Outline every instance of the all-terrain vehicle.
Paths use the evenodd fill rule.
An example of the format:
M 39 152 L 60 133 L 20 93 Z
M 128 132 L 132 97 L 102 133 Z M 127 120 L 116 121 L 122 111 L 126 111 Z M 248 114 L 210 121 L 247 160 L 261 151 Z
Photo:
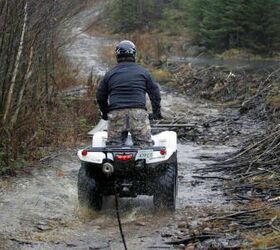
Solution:
M 92 146 L 78 151 L 78 156 L 81 161 L 81 166 L 78 176 L 78 197 L 80 205 L 89 207 L 95 210 L 101 210 L 103 197 L 118 194 L 119 197 L 136 197 L 139 195 L 146 195 L 153 196 L 153 200 L 155 208 L 164 208 L 173 211 L 175 210 L 177 190 L 177 134 L 172 131 L 166 131 L 153 135 L 154 146 L 149 148 L 134 147 L 129 133 L 124 147 L 106 147 L 107 131 L 99 131 L 93 133 Z

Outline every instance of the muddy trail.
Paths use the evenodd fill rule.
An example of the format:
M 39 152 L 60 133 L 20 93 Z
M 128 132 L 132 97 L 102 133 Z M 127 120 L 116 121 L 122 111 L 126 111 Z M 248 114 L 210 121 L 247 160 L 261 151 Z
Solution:
M 151 197 L 141 196 L 134 199 L 120 199 L 120 206 L 124 232 L 129 249 L 174 249 L 174 247 L 164 243 L 171 240 L 170 236 L 180 239 L 181 235 L 189 230 L 195 230 L 211 211 L 219 210 L 230 211 L 233 207 L 228 197 L 224 196 L 223 191 L 220 187 L 225 176 L 214 176 L 215 178 L 198 179 L 196 171 L 214 162 L 214 158 L 237 150 L 246 139 L 260 132 L 261 127 L 256 125 L 254 121 L 239 115 L 238 110 L 232 109 L 226 109 L 216 104 L 183 96 L 173 90 L 163 89 L 162 95 L 163 116 L 168 118 L 183 116 L 188 123 L 195 124 L 194 128 L 188 131 L 182 131 L 187 135 L 179 140 L 178 149 L 179 173 L 179 189 L 176 212 L 172 214 L 164 212 L 155 212 L 153 206 Z M 0 180 L 0 249 L 123 249 L 115 214 L 115 207 L 113 198 L 109 197 L 105 200 L 104 209 L 99 214 L 79 207 L 77 199 L 77 176 L 80 164 L 76 156 L 77 148 L 66 151 L 60 152 L 43 159 L 44 167 L 32 168 L 21 176 Z M 79 14 L 64 27 L 65 34 L 74 37 L 71 43 L 65 49 L 65 53 L 73 63 L 82 69 L 81 74 L 88 75 L 93 67 L 95 74 L 102 74 L 106 69 L 106 64 L 99 60 L 99 49 L 109 45 L 113 40 L 102 37 L 93 37 L 82 31 L 94 19 L 99 11 L 87 11 Z M 230 240 L 222 239 L 223 247 L 234 245 Z M 187 224 L 181 225 L 182 217 Z M 205 245 L 201 245 L 201 249 L 205 249 Z

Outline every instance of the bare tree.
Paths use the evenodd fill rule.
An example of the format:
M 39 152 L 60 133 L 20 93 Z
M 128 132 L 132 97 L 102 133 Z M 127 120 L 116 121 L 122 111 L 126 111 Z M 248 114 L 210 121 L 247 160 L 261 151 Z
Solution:
M 54 80 L 56 77 L 56 65 L 58 50 L 56 46 L 60 28 L 62 23 L 68 20 L 81 9 L 85 1 L 81 0 L 62 0 L 58 1 L 54 0 L 0 0 L 0 173 L 1 171 L 1 157 L 4 154 L 8 160 L 8 155 L 16 157 L 17 152 L 28 144 L 30 144 L 26 142 L 35 137 L 37 125 L 36 122 L 40 120 L 40 115 L 48 110 L 51 105 L 52 97 L 54 93 Z
M 17 76 L 19 68 L 20 61 L 23 50 L 23 45 L 25 36 L 27 21 L 28 15 L 27 8 L 28 6 L 27 1 L 24 6 L 24 14 L 22 30 L 21 34 L 20 41 L 16 58 L 15 62 L 14 69 L 12 76 L 12 78 L 8 94 L 6 103 L 5 104 L 5 109 L 3 117 L 2 123 L 5 123 L 10 109 L 11 104 L 15 86 Z

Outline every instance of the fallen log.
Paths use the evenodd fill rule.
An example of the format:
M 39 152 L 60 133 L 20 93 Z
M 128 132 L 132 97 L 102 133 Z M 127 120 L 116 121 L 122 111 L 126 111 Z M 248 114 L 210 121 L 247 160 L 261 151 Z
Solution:
M 217 176 L 203 176 L 193 175 L 192 178 L 205 179 L 213 179 L 228 180 L 232 180 L 232 178 Z
M 259 211 L 264 210 L 264 208 L 258 208 L 260 209 L 255 209 L 242 211 L 226 215 L 223 216 L 210 218 L 205 221 L 221 220 L 232 218 L 234 218 L 240 216 L 247 215 L 251 213 L 255 213 Z
M 152 124 L 151 126 L 156 128 L 160 127 L 167 128 L 178 127 L 182 128 L 180 127 L 191 128 L 202 128 L 203 126 L 195 124 Z
M 197 241 L 202 242 L 206 240 L 211 239 L 220 238 L 224 236 L 220 234 L 207 234 L 203 235 L 204 234 L 200 235 L 194 235 L 184 239 L 177 241 L 173 241 L 167 242 L 164 244 L 173 245 L 178 245 L 182 244 L 186 245 L 190 243 L 199 242 Z

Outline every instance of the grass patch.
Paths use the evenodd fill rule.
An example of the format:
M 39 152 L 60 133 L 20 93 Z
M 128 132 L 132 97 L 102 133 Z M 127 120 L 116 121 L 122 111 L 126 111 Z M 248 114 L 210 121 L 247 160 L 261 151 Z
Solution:
M 254 59 L 254 60 L 258 59 L 262 59 L 263 58 L 258 55 L 256 55 L 244 49 L 240 49 L 235 48 L 227 50 L 222 53 L 217 55 L 217 57 L 224 59 Z
M 273 107 L 275 108 L 279 108 L 280 110 L 280 95 L 274 95 L 272 96 L 268 96 L 267 99 L 268 103 Z
M 265 249 L 275 247 L 275 249 L 280 246 L 280 233 L 278 232 L 275 232 L 271 233 L 263 235 L 259 233 L 255 234 L 248 234 L 246 238 L 249 241 L 250 247 L 248 247 L 248 249 L 252 249 L 252 246 L 255 250 L 255 248 L 260 249 Z
M 233 49 L 229 49 L 221 53 L 214 53 L 214 56 L 218 57 L 216 58 L 227 59 L 235 59 L 252 60 L 279 60 L 279 55 L 275 54 L 277 55 L 267 57 L 259 54 L 255 54 L 248 50 L 240 48 L 231 48 Z
M 170 80 L 171 76 L 171 75 L 170 71 L 163 69 L 154 69 L 150 71 L 152 72 L 151 73 L 153 77 L 154 77 L 156 81 L 161 82 L 165 82 Z

